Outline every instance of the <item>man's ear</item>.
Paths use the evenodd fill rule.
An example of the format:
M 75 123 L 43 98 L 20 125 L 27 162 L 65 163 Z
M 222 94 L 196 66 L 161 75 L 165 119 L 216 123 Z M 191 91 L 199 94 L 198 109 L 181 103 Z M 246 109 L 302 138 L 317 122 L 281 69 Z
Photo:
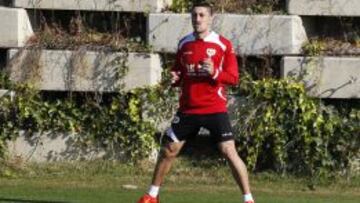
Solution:
M 210 18 L 210 25 L 212 25 L 214 20 L 214 15 L 211 15 Z

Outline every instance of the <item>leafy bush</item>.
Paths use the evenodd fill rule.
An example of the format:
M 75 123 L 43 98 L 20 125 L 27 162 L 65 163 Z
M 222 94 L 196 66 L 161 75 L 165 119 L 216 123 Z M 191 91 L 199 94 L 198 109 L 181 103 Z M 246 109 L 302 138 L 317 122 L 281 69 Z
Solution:
M 242 81 L 240 90 L 242 95 L 246 95 L 246 101 L 235 113 L 237 140 L 238 150 L 247 163 L 250 170 L 257 170 L 274 169 L 279 172 L 284 173 L 306 174 L 312 176 L 327 174 L 331 171 L 344 172 L 360 153 L 360 105 L 353 105 L 338 109 L 330 105 L 326 106 L 320 99 L 310 98 L 306 95 L 303 85 L 287 80 L 265 79 L 254 81 L 245 77 Z M 159 86 L 135 89 L 129 92 L 120 92 L 109 96 L 97 95 L 79 95 L 72 93 L 63 98 L 47 98 L 37 91 L 26 85 L 6 86 L 16 92 L 17 95 L 12 102 L 10 96 L 0 98 L 0 117 L 1 121 L 0 142 L 0 150 L 4 153 L 6 140 L 13 139 L 18 135 L 20 130 L 25 130 L 29 132 L 49 131 L 60 132 L 72 132 L 78 135 L 78 141 L 82 144 L 89 144 L 100 141 L 105 147 L 119 147 L 130 160 L 139 160 L 148 156 L 156 148 L 155 135 L 161 124 L 170 119 L 177 104 L 177 93 L 169 88 L 169 77 L 167 73 Z
M 16 138 L 21 130 L 25 130 L 29 136 L 36 132 L 71 132 L 76 134 L 78 142 L 83 145 L 94 144 L 100 142 L 105 148 L 118 149 L 127 157 L 127 160 L 138 160 L 148 156 L 156 148 L 155 137 L 157 130 L 157 125 L 167 118 L 168 112 L 172 110 L 169 105 L 169 99 L 176 97 L 166 97 L 172 94 L 168 88 L 164 88 L 165 83 L 152 88 L 140 88 L 132 90 L 128 92 L 120 92 L 112 95 L 88 94 L 83 94 L 71 93 L 64 97 L 49 98 L 37 91 L 27 84 L 6 86 L 17 93 L 13 99 L 9 96 L 0 97 L 0 151 L 3 156 L 6 149 L 5 141 Z
M 325 106 L 319 99 L 309 98 L 306 94 L 303 85 L 286 80 L 265 79 L 257 81 L 246 80 L 243 83 L 243 88 L 247 95 L 247 100 L 237 113 L 237 120 L 238 124 L 235 126 L 238 133 L 239 150 L 245 157 L 251 170 L 268 168 L 283 172 L 288 172 L 313 175 L 325 174 L 332 170 L 340 171 L 348 168 L 350 163 L 360 153 L 360 108 L 349 108 L 341 112 L 330 106 Z

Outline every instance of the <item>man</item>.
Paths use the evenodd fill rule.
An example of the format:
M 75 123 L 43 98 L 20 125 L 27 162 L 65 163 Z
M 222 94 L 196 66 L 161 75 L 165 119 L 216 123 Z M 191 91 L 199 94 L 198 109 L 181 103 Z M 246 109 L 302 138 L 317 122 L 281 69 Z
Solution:
M 159 203 L 159 190 L 165 176 L 168 172 L 176 156 L 189 138 L 196 135 L 201 127 L 207 128 L 215 139 L 221 152 L 227 160 L 231 168 L 232 173 L 236 181 L 243 193 L 245 203 L 254 203 L 250 190 L 247 170 L 245 165 L 238 155 L 235 146 L 234 138 L 227 113 L 225 91 L 225 85 L 236 85 L 238 82 L 238 67 L 236 57 L 230 41 L 210 30 L 211 23 L 213 19 L 212 7 L 206 3 L 198 3 L 193 6 L 191 14 L 194 32 L 186 36 L 179 42 L 176 62 L 171 72 L 172 76 L 173 85 L 181 87 L 180 106 L 178 112 L 175 116 L 170 127 L 165 134 L 169 142 L 163 147 L 153 175 L 152 183 L 148 192 L 137 203 Z

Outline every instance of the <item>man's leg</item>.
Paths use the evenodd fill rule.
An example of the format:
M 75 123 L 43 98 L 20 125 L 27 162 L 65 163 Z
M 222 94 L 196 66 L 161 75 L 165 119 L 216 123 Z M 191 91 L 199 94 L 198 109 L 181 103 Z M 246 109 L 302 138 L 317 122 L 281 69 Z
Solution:
M 166 137 L 164 138 L 167 142 L 161 150 L 154 172 L 151 185 L 147 194 L 144 195 L 137 203 L 159 203 L 158 196 L 160 187 L 166 175 L 169 171 L 171 167 L 173 162 L 185 143 L 185 140 L 191 136 L 196 135 L 199 129 L 197 118 L 194 116 L 181 113 L 177 113 L 172 121 L 171 127 L 166 131 Z
M 157 162 L 153 175 L 153 177 L 151 185 L 147 194 L 146 194 L 139 199 L 138 203 L 159 203 L 159 190 L 162 183 L 166 175 L 169 171 L 171 167 L 173 162 L 178 154 L 185 143 L 185 141 L 180 141 L 178 142 L 172 142 L 168 143 L 161 149 L 158 161 Z
M 160 155 L 155 168 L 154 175 L 153 173 L 152 185 L 159 186 L 160 186 L 163 181 L 165 176 L 169 171 L 171 167 L 173 162 L 178 154 L 185 143 L 185 141 L 182 141 L 178 142 L 172 142 L 165 145 L 162 149 L 160 153 Z
M 160 186 L 165 176 L 169 171 L 174 160 L 184 145 L 186 139 L 190 136 L 196 135 L 199 130 L 200 126 L 198 124 L 198 120 L 196 116 L 189 115 L 178 112 L 174 117 L 172 121 L 171 127 L 166 131 L 166 137 L 167 143 L 162 149 L 153 175 L 152 184 L 154 186 Z
M 219 113 L 217 114 L 210 115 L 205 118 L 203 125 L 209 130 L 211 135 L 214 136 L 215 140 L 218 142 L 218 146 L 220 151 L 224 156 L 227 160 L 230 166 L 233 175 L 237 183 L 244 194 L 250 194 L 250 189 L 247 170 L 245 165 L 239 156 L 236 150 L 234 138 L 228 114 L 226 113 Z
M 228 141 L 220 142 L 218 146 L 221 152 L 227 160 L 230 166 L 233 175 L 235 180 L 239 186 L 245 196 L 246 195 L 251 194 L 249 182 L 248 173 L 246 167 L 244 163 L 239 156 L 236 150 L 234 140 L 230 140 Z

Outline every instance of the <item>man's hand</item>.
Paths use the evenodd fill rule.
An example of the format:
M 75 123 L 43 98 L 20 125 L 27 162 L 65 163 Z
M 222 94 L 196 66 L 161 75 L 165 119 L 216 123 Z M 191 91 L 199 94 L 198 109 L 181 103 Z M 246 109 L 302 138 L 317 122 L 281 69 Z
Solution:
M 170 73 L 172 77 L 171 80 L 171 84 L 175 84 L 176 83 L 180 80 L 180 76 L 181 72 L 180 71 L 176 72 L 175 71 L 171 71 Z
M 203 60 L 201 66 L 202 64 L 202 69 L 210 75 L 213 75 L 214 73 L 214 64 L 211 58 L 207 58 Z

